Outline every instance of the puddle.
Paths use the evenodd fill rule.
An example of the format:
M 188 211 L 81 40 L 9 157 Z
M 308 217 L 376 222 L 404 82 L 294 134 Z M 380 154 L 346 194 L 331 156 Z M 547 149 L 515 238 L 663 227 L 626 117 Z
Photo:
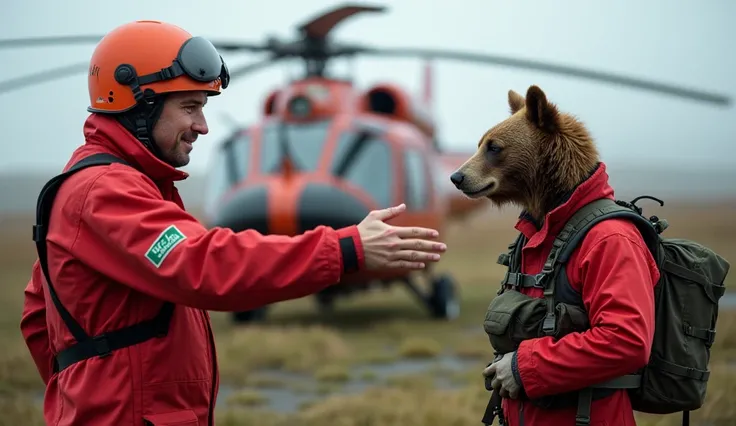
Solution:
M 452 374 L 466 371 L 474 368 L 481 372 L 483 365 L 482 361 L 455 357 L 450 355 L 444 355 L 429 359 L 408 359 L 389 363 L 362 365 L 349 370 L 350 378 L 340 382 L 320 382 L 311 375 L 295 374 L 271 370 L 259 372 L 252 377 L 258 380 L 279 383 L 279 387 L 263 387 L 249 386 L 237 388 L 221 385 L 217 403 L 225 405 L 229 397 L 238 391 L 252 391 L 267 399 L 259 408 L 288 413 L 298 411 L 302 405 L 324 397 L 323 390 L 327 389 L 331 393 L 338 392 L 342 395 L 362 392 L 372 386 L 380 385 L 404 376 L 426 373 L 431 379 L 437 389 L 451 389 L 459 386 L 453 382 Z

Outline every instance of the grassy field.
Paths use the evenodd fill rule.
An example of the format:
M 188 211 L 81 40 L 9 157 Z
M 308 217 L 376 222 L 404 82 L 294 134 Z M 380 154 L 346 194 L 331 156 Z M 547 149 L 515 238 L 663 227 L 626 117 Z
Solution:
M 443 235 L 449 249 L 438 269 L 451 272 L 461 285 L 462 313 L 459 319 L 450 323 L 430 320 L 425 310 L 408 291 L 399 287 L 339 300 L 332 313 L 318 313 L 313 297 L 274 305 L 265 324 L 235 328 L 226 313 L 213 313 L 221 372 L 222 385 L 218 406 L 218 425 L 284 425 L 288 424 L 356 426 L 479 425 L 488 396 L 480 372 L 493 355 L 481 325 L 485 309 L 497 290 L 502 270 L 494 261 L 514 236 L 515 211 L 483 212 L 453 226 Z M 0 217 L 2 289 L 0 304 L 0 413 L 0 425 L 42 425 L 40 397 L 44 389 L 18 330 L 23 294 L 35 252 L 30 236 L 30 218 Z M 736 202 L 719 205 L 696 206 L 688 205 L 648 208 L 645 212 L 669 219 L 667 235 L 694 239 L 718 251 L 732 262 L 736 257 Z M 722 310 L 711 365 L 712 372 L 706 405 L 692 415 L 693 424 L 727 425 L 736 417 L 736 311 Z M 677 425 L 679 416 L 638 416 L 640 425 Z M 736 288 L 736 274 L 726 281 L 731 288 Z

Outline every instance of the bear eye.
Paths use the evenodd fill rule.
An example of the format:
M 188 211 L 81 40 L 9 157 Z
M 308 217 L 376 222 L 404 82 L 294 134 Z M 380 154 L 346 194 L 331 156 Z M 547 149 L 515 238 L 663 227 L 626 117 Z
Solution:
M 487 151 L 491 153 L 497 153 L 501 152 L 502 148 L 499 146 L 494 143 L 496 142 L 491 141 L 486 145 L 487 147 Z

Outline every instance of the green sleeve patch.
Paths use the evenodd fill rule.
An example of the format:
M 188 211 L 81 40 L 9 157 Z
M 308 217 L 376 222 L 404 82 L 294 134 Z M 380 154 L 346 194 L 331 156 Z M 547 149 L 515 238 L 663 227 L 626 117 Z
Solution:
M 176 226 L 172 224 L 163 231 L 154 242 L 144 256 L 158 269 L 162 263 L 174 247 L 187 238 Z

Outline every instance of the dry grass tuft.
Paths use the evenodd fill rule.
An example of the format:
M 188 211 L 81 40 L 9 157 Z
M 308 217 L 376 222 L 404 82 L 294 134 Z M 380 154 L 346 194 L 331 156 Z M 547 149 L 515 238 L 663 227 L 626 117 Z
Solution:
M 487 395 L 476 388 L 469 388 L 458 391 L 438 391 L 422 386 L 372 388 L 361 395 L 347 396 L 334 396 L 321 403 L 314 404 L 299 415 L 298 420 L 304 426 L 330 425 L 349 426 L 368 425 L 397 426 L 428 426 L 467 425 L 478 424 L 485 406 Z
M 220 363 L 223 383 L 242 383 L 242 378 L 259 369 L 275 369 L 296 372 L 307 372 L 326 363 L 340 362 L 346 360 L 351 354 L 350 348 L 338 333 L 321 326 L 311 326 L 303 327 L 293 326 L 274 329 L 267 327 L 253 327 L 232 330 L 219 336 L 217 343 L 218 357 Z
M 343 366 L 337 365 L 326 365 L 317 369 L 314 375 L 315 379 L 320 382 L 341 383 L 347 382 L 350 378 L 350 374 L 347 368 Z
M 266 404 L 269 400 L 262 394 L 254 390 L 242 390 L 229 395 L 226 402 L 230 405 L 251 407 L 254 406 L 260 406 Z
M 442 346 L 434 339 L 422 337 L 412 337 L 406 339 L 399 348 L 399 352 L 400 356 L 411 359 L 424 358 L 433 358 L 440 354 L 442 350 Z

